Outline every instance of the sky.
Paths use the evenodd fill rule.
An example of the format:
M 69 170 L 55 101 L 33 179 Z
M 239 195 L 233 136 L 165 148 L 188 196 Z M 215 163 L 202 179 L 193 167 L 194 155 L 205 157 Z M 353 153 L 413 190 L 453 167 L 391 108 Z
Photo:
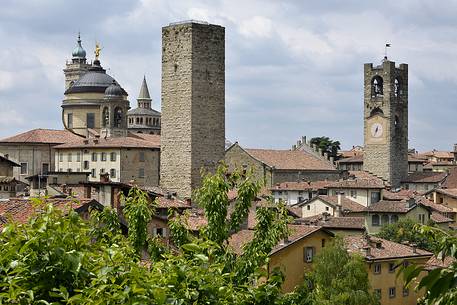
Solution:
M 384 56 L 384 45 L 389 42 L 388 56 L 391 61 L 409 64 L 409 146 L 421 151 L 434 149 L 450 150 L 456 141 L 457 117 L 457 17 L 457 1 L 386 0 L 382 1 L 326 1 L 210 0 L 206 1 L 130 0 L 65 1 L 51 0 L 0 0 L 0 138 L 35 128 L 62 128 L 60 107 L 64 91 L 64 75 L 62 70 L 76 44 L 76 38 L 79 30 L 89 60 L 93 59 L 94 42 L 99 41 L 102 47 L 100 59 L 103 67 L 128 91 L 131 106 L 135 107 L 142 79 L 146 75 L 154 108 L 160 110 L 161 70 L 161 28 L 172 22 L 194 19 L 224 26 L 226 33 L 226 138 L 249 148 L 269 148 L 288 149 L 301 137 L 327 136 L 340 141 L 344 150 L 363 143 L 363 63 L 379 64 Z

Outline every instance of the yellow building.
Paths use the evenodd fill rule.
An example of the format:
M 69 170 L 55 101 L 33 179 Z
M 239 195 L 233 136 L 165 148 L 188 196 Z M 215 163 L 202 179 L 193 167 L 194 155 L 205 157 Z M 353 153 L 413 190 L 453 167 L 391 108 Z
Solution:
M 432 257 L 432 253 L 410 246 L 364 235 L 365 236 L 345 236 L 344 241 L 348 251 L 363 256 L 368 274 L 370 285 L 374 292 L 378 294 L 380 298 L 381 305 L 413 305 L 417 304 L 417 299 L 423 295 L 425 291 L 416 291 L 412 288 L 408 289 L 404 287 L 404 283 L 402 275 L 398 275 L 402 266 L 410 264 L 424 264 Z
M 334 234 L 320 226 L 290 225 L 291 234 L 288 239 L 281 242 L 272 250 L 269 256 L 270 260 L 268 267 L 270 274 L 275 268 L 279 268 L 286 277 L 282 286 L 283 292 L 290 292 L 297 286 L 303 283 L 304 274 L 311 270 L 314 257 L 330 242 Z M 244 245 L 253 239 L 254 230 L 243 230 L 231 236 L 229 243 L 236 253 L 241 254 Z

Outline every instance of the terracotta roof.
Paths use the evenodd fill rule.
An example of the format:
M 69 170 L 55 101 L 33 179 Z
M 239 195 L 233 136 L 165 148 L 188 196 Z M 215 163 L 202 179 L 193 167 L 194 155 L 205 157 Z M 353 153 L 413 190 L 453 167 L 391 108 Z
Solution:
M 432 212 L 431 216 L 431 220 L 435 222 L 436 223 L 449 223 L 453 222 L 453 220 L 445 216 L 438 212 Z
M 201 229 L 202 227 L 207 225 L 208 223 L 207 219 L 205 218 L 204 213 L 202 209 L 192 209 L 190 214 L 187 220 L 187 226 L 189 230 L 193 231 L 197 231 Z
M 425 269 L 429 271 L 438 268 L 446 268 L 448 267 L 456 261 L 456 259 L 452 257 L 448 256 L 443 259 L 438 258 L 437 256 L 433 255 L 427 262 L 425 265 Z
M 66 130 L 39 129 L 35 129 L 6 138 L 0 140 L 0 143 L 29 143 L 52 144 L 60 144 L 81 139 L 81 137 L 74 134 Z
M 457 198 L 457 188 L 448 189 L 440 188 L 441 189 L 436 189 L 436 192 L 449 196 L 455 198 Z
M 453 153 L 449 151 L 441 151 L 433 150 L 431 151 L 425 152 L 417 154 L 420 157 L 424 157 L 422 156 L 429 157 L 444 158 L 453 159 L 454 157 Z
M 246 152 L 256 159 L 266 164 L 271 167 L 281 170 L 336 170 L 334 166 L 329 162 L 318 158 L 308 153 L 301 151 L 282 150 L 264 149 L 245 149 Z
M 12 198 L 5 201 L 0 201 L 0 215 L 6 219 L 10 218 L 15 221 L 21 223 L 26 223 L 35 213 L 39 213 L 41 210 L 40 208 L 36 208 L 29 199 L 16 198 Z M 76 210 L 81 208 L 86 205 L 90 203 L 95 203 L 96 201 L 89 199 L 82 199 L 78 200 L 70 199 L 56 198 L 58 199 L 47 199 L 44 201 L 52 203 L 56 208 L 63 210 L 66 213 L 70 207 Z
M 368 239 L 362 235 L 352 235 L 348 236 L 344 236 L 344 242 L 349 253 L 356 253 L 363 256 L 367 260 L 374 260 L 395 259 L 400 258 L 423 257 L 431 257 L 433 253 L 420 249 L 416 249 L 414 252 L 414 248 L 410 246 L 398 243 L 375 237 L 369 236 Z M 369 254 L 367 255 L 365 248 L 369 246 Z
M 313 182 L 285 182 L 277 184 L 273 187 L 270 189 L 273 191 L 277 190 L 280 191 L 286 190 L 290 191 L 294 190 L 299 191 L 315 191 L 323 189 L 331 183 L 333 181 L 317 181 Z
M 401 213 L 406 213 L 417 206 L 417 202 L 413 199 L 411 206 L 408 201 L 409 200 L 393 201 L 382 200 L 378 202 L 373 204 L 370 206 L 365 208 L 365 211 L 370 212 L 380 212 Z
M 350 157 L 343 158 L 338 160 L 337 163 L 363 163 L 363 154 L 360 154 Z
M 358 230 L 365 231 L 365 217 L 338 217 L 328 216 L 325 220 L 322 214 L 299 219 L 295 219 L 295 222 L 307 225 L 321 226 L 327 229 L 339 229 Z
M 338 153 L 342 158 L 346 158 L 355 156 L 359 155 L 363 155 L 363 148 L 359 146 L 358 147 L 354 147 L 354 148 L 350 150 L 344 151 L 343 150 L 338 152 Z
M 364 211 L 365 207 L 362 205 L 345 197 L 346 196 L 341 196 L 341 203 L 343 210 L 343 211 L 360 212 Z M 338 203 L 338 196 L 319 195 L 315 197 L 304 203 L 298 205 L 301 206 L 306 206 L 306 205 L 311 203 L 318 199 L 320 199 L 328 203 L 334 207 L 335 209 Z
M 381 179 L 377 178 L 369 179 L 359 179 L 355 178 L 357 179 L 348 179 L 335 181 L 331 183 L 327 186 L 327 188 L 350 189 L 382 189 L 385 187 L 384 183 Z
M 419 193 L 413 190 L 411 190 L 401 189 L 401 190 L 397 192 L 393 192 L 389 190 L 384 190 L 383 195 L 383 199 L 388 200 L 401 200 L 413 197 L 417 195 L 419 195 Z
M 185 202 L 186 201 L 179 200 L 175 198 L 169 199 L 168 198 L 159 196 L 159 197 L 156 198 L 157 202 L 157 208 L 182 208 L 186 209 L 191 208 L 191 205 L 190 204 Z
M 442 204 L 437 204 L 426 198 L 422 196 L 416 196 L 414 197 L 416 201 L 425 206 L 430 208 L 431 210 L 436 211 L 440 213 L 455 213 L 454 210 Z
M 318 226 L 296 225 L 289 225 L 290 234 L 287 242 L 282 241 L 277 244 L 272 250 L 269 255 L 271 255 L 277 252 L 314 233 L 323 229 L 323 228 Z M 237 254 L 242 254 L 244 246 L 252 240 L 254 236 L 254 230 L 242 230 L 232 235 L 229 239 L 229 247 Z M 328 234 L 333 237 L 333 234 L 329 232 L 324 230 Z
M 83 148 L 160 148 L 160 136 L 156 134 L 153 138 L 153 134 L 147 141 L 143 138 L 135 136 L 129 135 L 131 136 L 123 137 L 97 138 L 85 139 L 79 139 L 79 140 L 55 146 L 56 149 Z
M 443 181 L 446 177 L 447 174 L 444 172 L 415 172 L 408 174 L 408 176 L 401 182 L 406 183 L 439 183 Z
M 453 188 L 457 188 L 457 168 L 452 168 L 448 170 L 448 175 L 445 180 L 442 184 L 442 188 L 453 189 Z
M 6 176 L 0 176 L 0 183 L 5 184 L 7 184 L 15 182 L 19 183 L 19 181 L 17 181 L 14 177 Z

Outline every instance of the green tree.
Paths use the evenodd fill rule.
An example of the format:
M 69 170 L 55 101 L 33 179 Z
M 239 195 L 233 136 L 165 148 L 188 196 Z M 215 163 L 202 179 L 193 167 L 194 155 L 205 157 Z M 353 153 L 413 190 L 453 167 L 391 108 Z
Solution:
M 355 255 L 350 255 L 347 251 L 341 238 L 336 238 L 330 246 L 323 248 L 322 252 L 317 257 L 308 280 L 312 287 L 309 298 L 312 300 L 311 304 L 334 305 L 332 304 L 349 305 L 361 305 L 378 304 L 379 302 L 375 296 L 370 291 L 368 276 L 362 257 Z
M 428 236 L 424 235 L 418 230 L 416 230 L 418 223 L 413 220 L 409 218 L 402 218 L 397 222 L 392 224 L 384 225 L 379 232 L 377 236 L 384 239 L 399 243 L 407 242 L 416 244 L 418 248 L 424 249 L 430 251 L 434 251 L 437 246 L 435 241 Z
M 340 145 L 341 145 L 339 141 L 334 141 L 332 140 L 328 137 L 323 136 L 321 137 L 315 137 L 310 140 L 310 144 L 315 144 L 318 148 L 322 149 L 323 152 L 327 152 L 329 156 L 331 156 L 335 158 L 336 159 L 338 152 L 341 148 Z
M 419 304 L 430 305 L 450 305 L 457 304 L 457 235 L 451 232 L 447 232 L 438 228 L 427 226 L 417 225 L 415 228 L 419 233 L 436 242 L 435 254 L 438 259 L 445 262 L 442 267 L 437 267 L 431 271 L 425 270 L 425 267 L 420 265 L 411 265 L 403 269 L 403 273 L 407 287 L 414 287 L 419 290 L 423 289 L 427 292 Z M 418 282 L 419 284 L 415 287 L 413 286 Z

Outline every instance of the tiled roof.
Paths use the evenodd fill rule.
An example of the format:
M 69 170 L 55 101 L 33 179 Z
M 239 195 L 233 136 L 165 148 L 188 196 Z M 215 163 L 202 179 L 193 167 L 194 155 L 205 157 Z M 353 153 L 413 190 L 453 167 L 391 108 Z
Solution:
M 436 192 L 449 196 L 455 198 L 457 198 L 457 188 L 448 189 L 442 188 L 438 189 L 436 189 Z
M 437 204 L 426 198 L 422 196 L 416 196 L 414 197 L 416 201 L 423 205 L 430 208 L 431 210 L 436 211 L 440 213 L 455 213 L 454 210 L 442 204 Z
M 203 210 L 199 209 L 192 209 L 188 218 L 187 219 L 187 226 L 189 230 L 193 231 L 197 231 L 201 229 L 202 227 L 207 225 L 208 223 L 207 219 L 205 218 Z
M 190 204 L 185 202 L 186 201 L 179 200 L 175 198 L 170 199 L 166 197 L 162 197 L 160 196 L 156 198 L 157 202 L 157 208 L 182 208 L 186 209 L 191 208 L 191 205 Z
M 346 196 L 341 196 L 341 205 L 343 209 L 343 211 L 360 212 L 364 211 L 364 206 L 345 197 Z M 302 204 L 299 204 L 299 206 L 305 206 L 313 202 L 318 199 L 320 199 L 330 204 L 334 207 L 336 207 L 338 203 L 338 196 L 319 195 Z
M 36 213 L 40 212 L 40 209 L 35 207 L 34 206 L 29 199 L 12 198 L 6 201 L 0 201 L 0 215 L 6 219 L 10 218 L 15 221 L 21 223 L 25 223 L 31 217 Z M 88 199 L 83 199 L 76 201 L 72 199 L 64 199 L 61 198 L 57 199 L 46 199 L 46 202 L 52 203 L 55 207 L 64 211 L 64 212 L 68 212 L 68 208 L 78 209 L 89 203 L 94 202 L 94 200 Z M 0 225 L 1 228 L 1 222 Z
M 160 148 L 160 135 L 148 135 L 148 137 L 141 137 L 130 135 L 126 137 L 117 137 L 101 138 L 81 139 L 77 141 L 70 142 L 63 144 L 55 146 L 56 149 L 83 148 Z
M 401 190 L 397 192 L 393 192 L 388 190 L 384 190 L 383 195 L 383 199 L 388 200 L 401 200 L 413 197 L 420 194 L 413 190 L 411 190 L 401 189 Z
M 271 188 L 272 191 L 279 190 L 277 191 L 282 191 L 286 190 L 290 191 L 294 190 L 295 191 L 315 191 L 323 189 L 331 183 L 333 181 L 317 181 L 313 182 L 286 182 L 280 183 Z
M 381 179 L 377 178 L 372 178 L 374 179 L 348 179 L 336 181 L 333 182 L 328 185 L 327 188 L 331 188 L 346 189 L 344 188 L 353 189 L 381 189 L 385 187 L 384 183 Z
M 451 168 L 453 169 L 449 169 L 448 175 L 445 180 L 442 184 L 442 188 L 453 189 L 453 188 L 457 188 L 457 168 Z
M 336 162 L 341 163 L 363 163 L 363 154 L 358 154 L 353 156 L 340 159 Z
M 443 259 L 441 259 L 433 255 L 427 262 L 425 265 L 425 269 L 431 271 L 429 270 L 433 270 L 437 268 L 444 268 L 448 267 L 456 261 L 455 258 L 448 256 Z
M 271 251 L 270 255 L 281 250 L 294 243 L 322 229 L 323 228 L 318 226 L 296 225 L 289 225 L 290 233 L 289 237 L 287 242 L 282 241 L 275 246 Z M 232 235 L 229 239 L 229 247 L 237 254 L 242 254 L 244 246 L 253 239 L 254 235 L 254 230 L 242 230 Z M 334 234 L 326 231 L 325 232 L 331 236 Z
M 408 201 L 409 200 L 393 201 L 382 200 L 376 203 L 375 203 L 370 206 L 365 208 L 365 211 L 370 212 L 381 212 L 402 213 L 406 213 L 417 206 L 416 200 L 411 206 Z
M 246 152 L 256 159 L 266 164 L 271 167 L 281 170 L 336 170 L 334 166 L 329 162 L 318 158 L 308 153 L 301 151 L 282 150 L 264 149 L 245 149 Z
M 315 216 L 303 218 L 295 220 L 298 223 L 309 225 L 321 226 L 328 229 L 339 229 L 358 230 L 365 231 L 365 217 L 339 217 L 327 216 L 327 218 L 324 218 L 323 215 L 315 215 Z
M 453 153 L 449 151 L 441 151 L 433 150 L 426 152 L 417 154 L 419 158 L 420 157 L 429 157 L 444 158 L 453 159 L 454 157 Z
M 436 223 L 449 223 L 453 222 L 453 220 L 437 212 L 432 212 L 431 216 L 431 220 L 435 222 Z
M 77 141 L 82 138 L 66 130 L 39 129 L 34 129 L 29 131 L 28 131 L 0 140 L 0 143 L 29 143 L 52 144 L 59 144 L 66 143 L 72 141 Z
M 22 166 L 18 163 L 12 160 L 7 157 L 5 157 L 5 155 L 0 154 L 0 162 L 5 162 L 10 164 L 10 166 L 15 167 L 19 167 Z
M 14 182 L 18 182 L 14 177 L 6 176 L 0 176 L 0 183 L 5 184 L 13 183 Z
M 356 253 L 363 256 L 365 259 L 370 260 L 395 259 L 400 258 L 423 257 L 431 257 L 433 253 L 420 249 L 413 250 L 415 249 L 410 246 L 398 243 L 375 237 L 369 236 L 368 239 L 362 235 L 344 236 L 344 242 L 349 253 Z M 364 248 L 369 247 L 369 256 Z
M 447 174 L 444 172 L 415 172 L 408 174 L 408 176 L 401 182 L 406 183 L 439 183 L 444 180 Z

